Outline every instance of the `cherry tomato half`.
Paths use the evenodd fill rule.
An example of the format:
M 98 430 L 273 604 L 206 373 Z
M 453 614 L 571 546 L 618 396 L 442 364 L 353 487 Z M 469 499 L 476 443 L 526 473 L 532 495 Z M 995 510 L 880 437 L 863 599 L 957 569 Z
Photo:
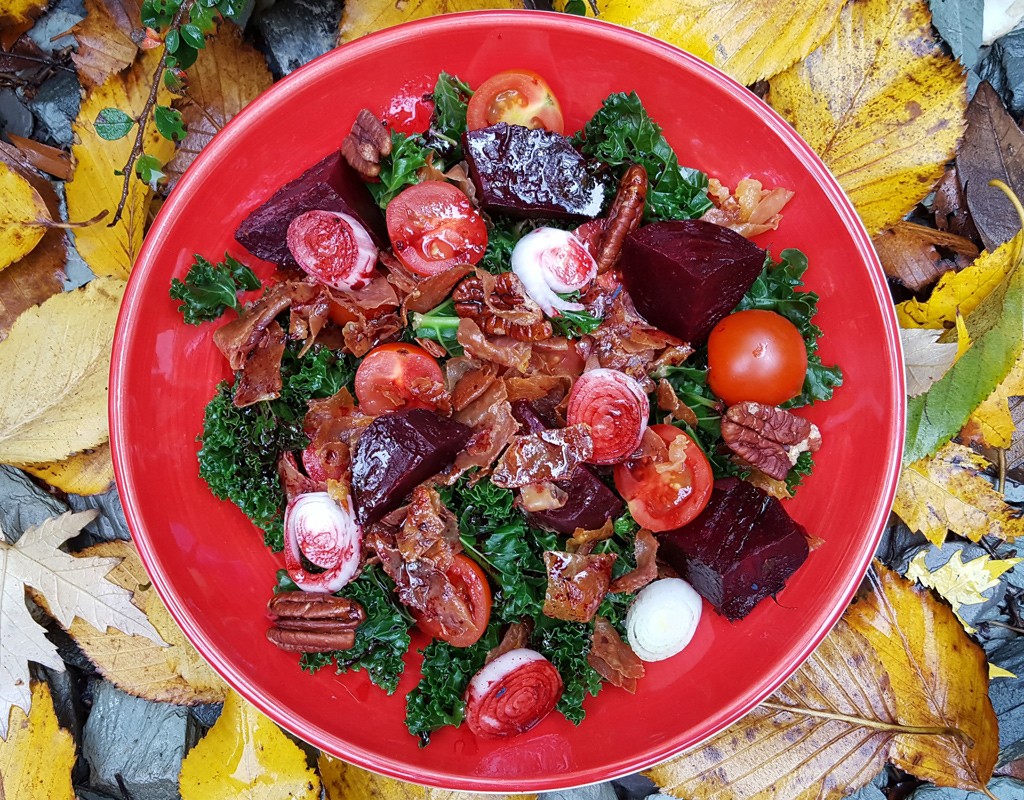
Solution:
M 421 378 L 426 385 L 432 382 L 443 383 L 443 374 L 436 360 L 420 346 L 404 343 L 392 343 L 376 347 L 368 353 L 358 367 L 355 377 L 355 392 L 361 411 L 375 415 L 401 408 L 419 408 L 432 409 L 433 405 L 418 397 L 413 390 L 413 383 Z
M 760 310 L 746 310 L 726 316 L 713 330 L 708 340 L 709 385 L 713 392 L 729 405 L 744 401 L 752 401 L 774 406 L 783 403 L 801 392 L 807 368 L 807 352 L 803 337 L 793 323 L 775 312 Z
M 614 482 L 618 491 L 627 502 L 630 512 L 638 524 L 654 532 L 674 530 L 690 522 L 704 509 L 710 498 L 713 481 L 712 469 L 701 449 L 683 432 L 671 425 L 659 424 L 648 429 L 658 435 L 669 447 L 670 458 L 666 463 L 633 462 L 627 461 L 615 466 Z M 683 445 L 682 460 L 671 460 L 674 442 L 676 451 Z
M 558 102 L 546 81 L 536 73 L 528 70 L 514 69 L 499 73 L 486 80 L 474 93 L 468 105 L 467 114 L 468 129 L 473 130 L 486 127 L 502 122 L 533 128 L 543 128 L 561 135 L 564 126 L 562 112 Z
M 429 276 L 439 274 L 459 264 L 476 264 L 483 256 L 488 241 L 486 225 L 480 213 L 461 190 L 443 181 L 428 180 L 408 187 L 392 200 L 386 210 L 386 221 L 390 240 L 396 256 L 407 268 L 420 275 Z
M 466 632 L 459 635 L 447 636 L 439 622 L 419 611 L 412 611 L 419 627 L 429 636 L 443 640 L 456 647 L 467 647 L 477 642 L 485 631 L 489 621 L 492 603 L 492 593 L 486 577 L 481 567 L 473 560 L 461 553 L 454 557 L 453 564 L 445 574 L 455 589 L 466 602 L 471 611 L 472 621 Z

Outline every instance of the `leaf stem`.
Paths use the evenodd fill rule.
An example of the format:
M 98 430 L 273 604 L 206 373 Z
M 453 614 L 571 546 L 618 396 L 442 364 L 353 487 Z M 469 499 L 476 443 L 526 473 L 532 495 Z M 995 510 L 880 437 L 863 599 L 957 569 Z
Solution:
M 152 113 L 157 100 L 162 75 L 169 55 L 165 45 L 155 71 L 149 95 L 143 108 L 136 120 L 138 127 L 134 142 L 123 172 L 124 178 L 121 196 L 112 219 L 106 227 L 113 227 L 120 221 L 128 198 L 130 183 L 134 175 L 135 163 L 143 153 L 147 122 Z M 179 29 L 185 16 L 193 4 L 195 0 L 183 0 L 167 32 Z
M 938 726 L 912 726 L 885 722 L 831 712 L 821 711 L 766 701 L 760 705 L 764 708 L 807 716 L 840 721 L 878 730 L 918 735 L 929 735 L 950 736 L 959 739 L 969 747 L 973 747 L 974 741 L 960 729 Z

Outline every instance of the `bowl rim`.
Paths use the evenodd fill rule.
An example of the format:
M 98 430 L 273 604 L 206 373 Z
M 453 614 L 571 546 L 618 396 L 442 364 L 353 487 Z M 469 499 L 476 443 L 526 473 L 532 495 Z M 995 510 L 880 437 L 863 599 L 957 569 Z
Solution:
M 171 581 L 157 568 L 159 559 L 146 536 L 142 508 L 136 503 L 136 481 L 121 430 L 128 411 L 119 391 L 128 365 L 126 341 L 140 314 L 142 291 L 154 255 L 162 246 L 166 224 L 188 200 L 192 186 L 203 175 L 216 170 L 219 153 L 230 148 L 237 134 L 258 117 L 270 111 L 291 88 L 332 71 L 338 61 L 386 46 L 393 47 L 438 28 L 460 23 L 547 30 L 586 28 L 600 39 L 628 39 L 714 82 L 737 102 L 758 111 L 767 127 L 797 155 L 832 203 L 872 279 L 873 295 L 881 310 L 884 329 L 894 363 L 902 364 L 902 350 L 895 313 L 882 268 L 870 237 L 846 193 L 815 152 L 777 112 L 729 76 L 695 56 L 650 35 L 603 20 L 551 11 L 483 10 L 440 15 L 407 22 L 369 34 L 336 47 L 274 83 L 227 123 L 199 154 L 162 207 L 144 241 L 128 281 L 115 329 L 109 378 L 108 418 L 115 480 L 132 537 L 142 561 L 168 611 L 190 641 L 228 685 L 277 724 L 324 751 L 360 767 L 415 784 L 470 791 L 546 791 L 571 788 L 610 780 L 642 770 L 698 747 L 716 733 L 735 723 L 768 697 L 800 667 L 842 616 L 862 581 L 880 541 L 896 490 L 905 437 L 905 378 L 902 370 L 895 370 L 891 400 L 895 409 L 882 486 L 865 543 L 841 590 L 842 600 L 811 630 L 783 665 L 743 692 L 727 715 L 720 717 L 713 729 L 701 730 L 697 740 L 685 746 L 679 737 L 668 738 L 640 755 L 620 759 L 604 768 L 590 768 L 553 776 L 514 781 L 463 776 L 382 756 L 340 740 L 337 734 L 308 722 L 299 726 L 288 708 L 258 693 L 247 679 L 203 632 Z

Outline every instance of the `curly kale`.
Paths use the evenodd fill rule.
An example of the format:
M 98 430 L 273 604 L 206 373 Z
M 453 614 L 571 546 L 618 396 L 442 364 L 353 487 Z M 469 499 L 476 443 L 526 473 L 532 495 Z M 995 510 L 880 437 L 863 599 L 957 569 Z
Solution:
M 239 311 L 241 307 L 237 294 L 242 291 L 258 290 L 262 285 L 251 269 L 225 253 L 225 261 L 215 264 L 196 254 L 184 282 L 174 277 L 171 282 L 170 297 L 181 302 L 178 308 L 187 324 L 196 325 L 217 319 L 229 308 Z

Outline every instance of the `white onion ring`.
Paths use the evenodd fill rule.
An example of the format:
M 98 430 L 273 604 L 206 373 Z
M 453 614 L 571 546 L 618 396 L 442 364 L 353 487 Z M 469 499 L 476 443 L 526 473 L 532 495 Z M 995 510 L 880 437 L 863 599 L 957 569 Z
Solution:
M 292 220 L 288 227 L 286 238 L 288 249 L 298 265 L 309 275 L 319 282 L 338 290 L 353 290 L 365 287 L 372 278 L 378 256 L 378 250 L 366 228 L 353 216 L 340 212 L 321 210 L 312 210 L 299 215 Z
M 702 598 L 687 582 L 677 578 L 665 578 L 653 582 L 640 591 L 627 611 L 626 624 L 627 639 L 632 649 L 641 660 L 648 662 L 663 660 L 680 652 L 689 644 L 700 621 L 702 609 Z

